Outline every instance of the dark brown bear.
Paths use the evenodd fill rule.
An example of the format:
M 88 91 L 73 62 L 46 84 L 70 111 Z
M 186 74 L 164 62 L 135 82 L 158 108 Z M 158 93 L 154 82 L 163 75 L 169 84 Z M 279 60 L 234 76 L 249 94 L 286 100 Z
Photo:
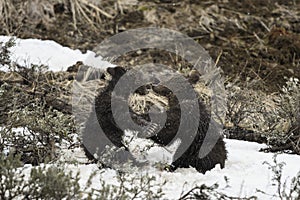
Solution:
M 121 67 L 116 67 L 114 68 L 108 68 L 107 71 L 112 77 L 104 91 L 99 93 L 95 100 L 95 107 L 96 117 L 91 115 L 86 124 L 86 127 L 83 132 L 84 145 L 89 145 L 87 140 L 93 140 L 92 138 L 96 139 L 97 131 L 100 125 L 108 139 L 117 147 L 123 147 L 126 149 L 122 142 L 123 131 L 116 125 L 111 109 L 111 94 L 115 86 L 122 75 L 126 73 L 125 69 Z M 181 154 L 178 159 L 174 161 L 170 167 L 171 170 L 175 170 L 179 167 L 193 167 L 200 172 L 203 173 L 215 167 L 215 165 L 220 164 L 222 169 L 224 168 L 227 155 L 224 142 L 222 137 L 220 137 L 215 145 L 209 153 L 204 158 L 200 159 L 198 155 L 210 123 L 210 117 L 204 104 L 200 100 L 198 101 L 200 113 L 200 118 L 194 120 L 199 120 L 199 125 L 197 133 L 189 147 L 183 153 L 179 151 L 175 152 L 175 155 L 180 153 Z M 145 89 L 150 87 L 156 94 L 167 97 L 169 102 L 169 109 L 166 111 L 167 115 L 166 123 L 158 133 L 150 137 L 154 142 L 166 146 L 175 138 L 180 123 L 181 113 L 181 106 L 188 106 L 190 105 L 188 101 L 183 102 L 179 102 L 175 95 L 167 88 L 158 84 L 154 85 L 150 84 L 146 86 L 139 88 L 136 92 L 140 94 L 146 95 L 147 93 Z M 131 110 L 130 110 L 133 121 L 142 126 L 146 123 L 151 124 L 149 115 L 143 115 L 135 113 Z M 186 130 L 185 135 L 179 137 L 181 142 L 178 148 L 179 150 L 184 143 L 186 137 L 190 137 L 189 130 Z M 124 156 L 124 160 L 133 157 L 123 152 L 119 156 Z M 88 150 L 97 148 L 95 147 L 87 147 Z M 104 149 L 98 149 L 99 153 Z M 105 139 L 97 137 L 98 139 L 103 140 Z

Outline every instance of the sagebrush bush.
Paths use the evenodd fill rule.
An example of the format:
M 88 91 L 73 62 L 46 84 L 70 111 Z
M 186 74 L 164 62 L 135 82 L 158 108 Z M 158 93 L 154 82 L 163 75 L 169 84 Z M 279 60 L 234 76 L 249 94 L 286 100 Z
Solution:
M 79 174 L 78 172 L 74 178 L 72 171 L 67 173 L 62 166 L 57 167 L 53 166 L 48 167 L 50 168 L 44 167 L 40 167 L 31 169 L 30 178 L 28 182 L 31 187 L 30 192 L 27 196 L 28 199 L 69 199 L 69 200 L 81 198 L 82 192 L 80 189 L 79 180 Z
M 56 158 L 60 145 L 63 141 L 72 143 L 71 134 L 75 132 L 75 128 L 74 121 L 72 116 L 65 115 L 55 110 L 44 108 L 43 106 L 31 105 L 21 109 L 16 109 L 10 112 L 8 116 L 8 122 L 1 132 L 2 132 L 2 136 L 3 144 L 8 148 L 13 149 L 12 154 L 21 154 L 21 159 L 24 163 L 36 165 L 42 163 L 50 161 Z M 17 130 L 13 127 L 19 128 Z
M 50 80 L 45 72 L 47 67 L 43 65 L 33 65 L 26 67 L 17 65 L 11 61 L 10 49 L 15 43 L 15 39 L 10 39 L 5 44 L 1 44 L 0 53 L 0 65 L 5 70 L 4 74 L 0 74 L 0 125 L 4 127 L 0 130 L 1 134 L 0 148 L 1 152 L 10 150 L 9 153 L 13 155 L 20 155 L 22 162 L 29 164 L 37 165 L 52 160 L 57 157 L 57 151 L 63 141 L 71 143 L 72 140 L 70 135 L 76 132 L 76 128 L 74 120 L 72 116 L 56 109 L 52 107 L 51 101 L 47 101 L 47 96 L 49 92 L 52 99 L 56 99 L 61 89 Z M 51 94 L 52 90 L 55 93 Z
M 64 165 L 43 165 L 36 167 L 24 166 L 20 160 L 20 156 L 5 156 L 0 153 L 0 199 L 3 200 L 26 199 L 78 199 L 124 199 L 157 199 L 163 196 L 162 187 L 165 183 L 157 183 L 155 177 L 148 174 L 141 174 L 137 173 L 133 174 L 127 173 L 116 173 L 118 183 L 117 185 L 109 184 L 101 177 L 97 182 L 102 187 L 99 189 L 93 189 L 91 186 L 91 180 L 95 177 L 96 173 L 91 174 L 88 181 L 84 187 L 80 187 L 79 182 L 80 178 L 79 173 L 73 173 L 70 171 L 66 170 Z
M 135 173 L 137 172 L 129 173 L 117 172 L 116 176 L 118 183 L 116 184 L 109 184 L 100 176 L 100 180 L 101 189 L 92 189 L 88 196 L 98 199 L 105 199 L 112 200 L 116 199 L 120 200 L 139 199 L 145 199 L 149 200 L 162 198 L 164 194 L 162 190 L 163 185 L 167 182 L 160 182 L 162 183 L 157 182 L 156 177 L 147 173 Z
M 289 151 L 293 153 L 300 154 L 300 113 L 299 109 L 300 105 L 300 89 L 299 80 L 295 78 L 289 78 L 287 81 L 280 94 L 267 94 L 263 91 L 251 89 L 252 85 L 251 84 L 247 85 L 247 84 L 239 86 L 229 83 L 227 88 L 229 93 L 228 98 L 227 129 L 229 129 L 229 137 L 249 140 L 266 143 L 272 147 L 268 150 L 275 151 Z
M 0 199 L 4 200 L 8 200 L 17 198 L 20 194 L 23 194 L 25 189 L 26 185 L 24 182 L 24 178 L 26 176 L 17 168 L 22 166 L 22 164 L 19 160 L 18 157 L 8 156 L 8 157 L 0 153 Z
M 285 162 L 278 162 L 277 158 L 278 154 L 274 154 L 273 159 L 273 163 L 265 162 L 264 162 L 272 172 L 273 176 L 272 177 L 272 182 L 277 188 L 277 193 L 272 195 L 273 197 L 278 198 L 282 200 L 296 200 L 300 199 L 300 170 L 292 179 L 291 177 L 291 182 L 289 186 L 288 187 L 287 180 L 282 179 L 284 164 L 285 166 Z M 265 194 L 267 194 L 265 192 L 261 191 L 259 191 Z
M 281 118 L 284 123 L 280 124 L 275 124 L 276 129 L 268 134 L 268 138 L 272 146 L 271 151 L 282 151 L 287 150 L 293 153 L 300 154 L 300 84 L 298 78 L 289 78 L 286 83 L 286 85 L 282 88 L 282 92 L 280 95 L 280 99 L 278 107 L 278 114 L 279 118 Z
M 6 43 L 0 42 L 0 70 L 2 66 L 3 67 L 6 67 L 11 65 L 10 54 L 11 54 L 10 49 L 11 47 L 15 46 L 15 40 L 16 39 L 13 38 L 9 39 Z
M 20 160 L 20 156 L 11 156 L 13 155 L 5 156 L 0 153 L 0 199 L 3 200 L 26 199 L 54 199 L 52 200 L 60 199 L 79 199 L 82 194 L 79 184 L 79 173 L 74 176 L 72 172 L 66 172 L 62 166 L 51 166 L 47 167 L 45 166 L 41 167 L 31 168 L 30 173 L 27 177 L 26 174 L 27 168 L 23 166 L 22 162 Z

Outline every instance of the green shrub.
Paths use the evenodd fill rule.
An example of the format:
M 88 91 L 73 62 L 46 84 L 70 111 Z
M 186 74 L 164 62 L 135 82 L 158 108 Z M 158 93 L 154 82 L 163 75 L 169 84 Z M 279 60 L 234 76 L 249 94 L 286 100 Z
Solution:
M 4 154 L 0 154 L 0 199 L 5 200 L 9 200 L 17 198 L 17 197 L 25 191 L 27 186 L 24 182 L 24 179 L 25 175 L 17 168 L 22 166 L 22 164 L 18 158 L 20 157 L 7 156 L 9 157 L 2 155 Z
M 9 67 L 10 69 L 11 65 L 11 58 L 10 60 L 11 53 L 10 48 L 14 46 L 15 46 L 16 42 L 15 44 L 15 40 L 14 38 L 10 38 L 6 43 L 0 42 L 0 70 L 2 65 L 2 67 L 6 66 L 4 67 Z
M 72 143 L 71 133 L 75 133 L 75 127 L 73 117 L 64 114 L 50 108 L 49 109 L 36 105 L 31 105 L 21 109 L 16 109 L 10 112 L 8 118 L 8 124 L 1 130 L 2 142 L 0 142 L 0 150 L 7 148 L 12 149 L 12 154 L 20 154 L 22 162 L 35 165 L 50 161 L 56 158 L 60 145 L 64 141 L 70 144 Z M 13 127 L 17 127 L 20 128 L 16 131 Z
M 20 160 L 20 156 L 5 156 L 0 154 L 0 200 L 27 199 L 80 199 L 82 191 L 80 189 L 78 181 L 79 181 L 79 173 L 74 178 L 72 172 L 66 173 L 64 170 L 63 166 L 58 166 L 42 167 L 32 168 L 29 177 L 25 176 L 27 169 L 22 164 Z
M 107 184 L 106 181 L 100 178 L 101 189 L 92 189 L 92 191 L 89 195 L 94 198 L 99 199 L 104 199 L 113 200 L 118 199 L 118 200 L 141 199 L 145 199 L 149 200 L 161 198 L 164 194 L 162 190 L 162 186 L 167 182 L 157 183 L 155 176 L 151 176 L 148 174 L 133 173 L 129 173 L 117 172 L 117 176 L 118 184 L 114 185 L 115 184 Z
M 63 166 L 59 167 L 51 166 L 49 168 L 43 167 L 34 168 L 31 170 L 30 179 L 28 182 L 31 188 L 29 194 L 27 194 L 26 198 L 31 199 L 70 199 L 80 199 L 82 191 L 80 190 L 79 181 L 79 173 L 73 178 L 72 172 L 66 173 L 64 170 Z

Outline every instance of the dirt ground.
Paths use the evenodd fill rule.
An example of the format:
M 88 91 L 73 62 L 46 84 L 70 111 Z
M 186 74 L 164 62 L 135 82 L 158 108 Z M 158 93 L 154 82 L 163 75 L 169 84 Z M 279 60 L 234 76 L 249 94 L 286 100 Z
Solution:
M 91 50 L 104 39 L 120 32 L 130 29 L 152 26 L 168 28 L 179 31 L 195 39 L 208 51 L 214 60 L 221 56 L 218 64 L 223 70 L 227 80 L 233 80 L 238 76 L 240 81 L 256 82 L 253 86 L 268 92 L 276 92 L 285 82 L 287 77 L 295 77 L 300 78 L 300 1 L 272 0 L 261 1 L 257 0 L 214 0 L 208 1 L 186 0 L 181 1 L 177 0 L 124 0 L 116 2 L 108 0 L 95 3 L 85 4 L 83 0 L 67 1 L 26 1 L 12 0 L 14 9 L 11 13 L 12 18 L 0 20 L 3 25 L 0 34 L 13 34 L 22 38 L 37 38 L 54 40 L 63 45 L 76 49 Z M 126 57 L 126 62 L 130 61 L 130 57 Z M 91 6 L 97 6 L 98 10 Z

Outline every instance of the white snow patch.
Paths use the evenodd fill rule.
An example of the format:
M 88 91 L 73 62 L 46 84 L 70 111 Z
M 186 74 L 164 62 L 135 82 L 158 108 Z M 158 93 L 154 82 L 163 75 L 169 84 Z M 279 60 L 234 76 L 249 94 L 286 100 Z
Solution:
M 127 130 L 125 130 L 123 138 L 123 143 L 129 150 L 136 159 L 141 162 L 147 161 L 151 164 L 159 163 L 164 164 L 171 164 L 173 160 L 173 157 L 177 149 L 180 144 L 180 139 L 178 139 L 172 143 L 169 147 L 164 147 L 160 145 L 154 143 L 151 139 L 141 138 L 138 137 L 138 133 L 133 131 Z
M 199 173 L 193 168 L 180 168 L 173 172 L 163 171 L 153 167 L 142 169 L 131 174 L 130 176 L 136 176 L 139 172 L 143 174 L 147 173 L 151 176 L 155 176 L 157 183 L 167 182 L 162 189 L 165 194 L 164 198 L 171 199 L 178 199 L 182 193 L 186 192 L 197 185 L 200 186 L 204 184 L 208 186 L 218 183 L 219 187 L 218 191 L 230 196 L 239 197 L 249 197 L 254 195 L 263 200 L 270 199 L 276 199 L 276 197 L 272 197 L 272 195 L 276 194 L 277 186 L 272 184 L 272 173 L 264 163 L 266 161 L 273 164 L 273 153 L 265 153 L 259 152 L 259 149 L 266 147 L 266 145 L 250 142 L 226 139 L 226 145 L 229 155 L 229 156 L 224 169 L 220 169 L 220 165 L 204 174 Z M 103 169 L 99 170 L 96 164 L 80 165 L 66 165 L 65 169 L 80 173 L 80 184 L 83 189 L 90 175 L 91 174 L 96 171 L 96 175 L 93 179 L 92 186 L 95 189 L 101 189 L 100 180 L 105 180 L 106 184 L 119 185 L 116 171 L 112 169 Z M 300 156 L 285 154 L 278 155 L 278 162 L 284 161 L 286 164 L 283 169 L 283 181 L 287 181 L 287 187 L 289 187 L 290 181 L 299 171 Z M 257 193 L 257 189 L 262 190 L 268 194 Z M 227 177 L 229 181 L 229 188 L 224 178 Z
M 23 66 L 29 66 L 32 64 L 42 65 L 41 64 L 49 66 L 49 70 L 56 71 L 64 71 L 70 66 L 74 65 L 77 61 L 81 61 L 85 64 L 96 68 L 100 68 L 104 69 L 115 65 L 103 60 L 101 56 L 96 57 L 95 53 L 91 51 L 87 51 L 87 53 L 83 53 L 79 50 L 73 50 L 67 47 L 63 47 L 63 46 L 53 41 L 48 40 L 30 39 L 16 39 L 16 46 L 12 47 L 11 50 L 12 53 L 11 60 Z M 7 42 L 11 37 L 7 36 L 0 36 L 0 42 Z
M 272 197 L 272 195 L 276 194 L 277 186 L 272 184 L 272 173 L 266 164 L 262 164 L 266 161 L 273 164 L 273 153 L 267 153 L 259 152 L 259 149 L 266 147 L 266 145 L 250 142 L 226 139 L 226 145 L 229 155 L 229 156 L 224 169 L 220 169 L 220 165 L 204 174 L 199 173 L 193 168 L 180 168 L 173 172 L 163 171 L 153 167 L 141 169 L 140 173 L 147 173 L 151 176 L 155 176 L 157 183 L 167 182 L 162 189 L 165 194 L 164 198 L 171 199 L 178 199 L 182 193 L 186 192 L 197 185 L 199 186 L 203 184 L 210 186 L 218 182 L 219 186 L 218 191 L 230 196 L 239 197 L 249 197 L 254 195 L 263 200 L 270 199 L 276 199 L 276 197 Z M 106 184 L 119 185 L 116 171 L 112 169 L 103 169 L 99 170 L 96 164 L 83 165 L 67 165 L 66 168 L 75 172 L 80 171 L 80 184 L 83 189 L 91 173 L 95 171 L 97 172 L 96 176 L 93 179 L 92 187 L 95 189 L 101 189 L 100 179 L 105 180 Z M 288 188 L 292 177 L 296 176 L 299 170 L 300 156 L 285 154 L 278 155 L 278 162 L 284 161 L 286 164 L 283 169 L 283 181 L 287 181 L 287 186 Z M 257 193 L 257 189 L 262 190 L 268 194 Z M 224 178 L 227 177 L 229 181 L 229 188 Z M 136 176 L 138 171 L 137 171 L 129 176 Z M 158 150 L 156 154 L 162 154 Z

